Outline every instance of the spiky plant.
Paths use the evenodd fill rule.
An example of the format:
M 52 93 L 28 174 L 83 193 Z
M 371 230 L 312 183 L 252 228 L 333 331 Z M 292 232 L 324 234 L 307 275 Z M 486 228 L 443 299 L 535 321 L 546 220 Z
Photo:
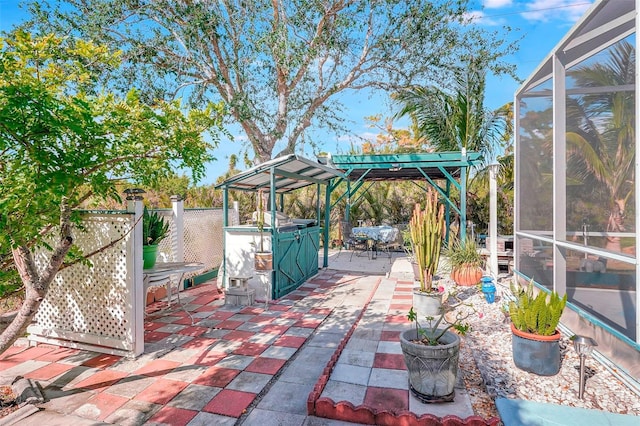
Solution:
M 438 197 L 436 191 L 430 188 L 427 193 L 424 211 L 421 209 L 419 204 L 416 204 L 409 226 L 414 257 L 420 271 L 420 291 L 425 292 L 431 292 L 432 288 L 432 281 L 438 266 L 441 248 L 444 232 L 444 206 L 438 203 Z
M 561 299 L 555 291 L 548 296 L 546 292 L 541 291 L 534 298 L 533 289 L 533 281 L 532 279 L 526 289 L 517 287 L 511 283 L 511 291 L 516 296 L 516 300 L 509 303 L 509 311 L 512 322 L 515 328 L 521 331 L 544 336 L 549 336 L 555 333 L 567 300 L 566 293 Z

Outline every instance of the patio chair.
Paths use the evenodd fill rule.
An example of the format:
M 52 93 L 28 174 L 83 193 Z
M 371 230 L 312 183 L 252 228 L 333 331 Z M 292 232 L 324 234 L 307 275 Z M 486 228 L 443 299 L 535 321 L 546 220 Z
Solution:
M 393 226 L 397 232 L 393 239 L 387 242 L 378 242 L 377 247 L 378 251 L 382 252 L 387 253 L 391 264 L 392 256 L 392 251 L 399 251 L 403 250 L 404 242 L 402 232 L 406 225 L 402 224 Z
M 342 245 L 340 251 L 339 256 L 343 247 L 351 251 L 350 262 L 353 256 L 356 251 L 366 252 L 368 257 L 369 245 L 367 238 L 359 238 L 352 233 L 352 226 L 349 222 L 341 221 L 340 226 L 342 241 Z

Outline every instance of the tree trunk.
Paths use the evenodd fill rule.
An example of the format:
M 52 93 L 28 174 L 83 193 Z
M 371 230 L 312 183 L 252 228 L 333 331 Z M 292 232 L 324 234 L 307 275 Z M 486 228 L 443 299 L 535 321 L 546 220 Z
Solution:
M 625 232 L 624 219 L 625 199 L 616 199 L 613 203 L 607 225 L 607 232 Z M 621 243 L 621 238 L 617 236 L 607 236 L 606 249 L 619 253 L 622 252 Z
M 16 247 L 13 251 L 13 257 L 16 268 L 26 289 L 25 299 L 15 318 L 0 335 L 0 354 L 4 353 L 18 338 L 22 336 L 33 319 L 48 290 L 51 283 L 62 265 L 66 255 L 73 243 L 71 233 L 70 210 L 64 201 L 62 209 L 60 240 L 54 249 L 46 267 L 42 273 L 38 272 L 33 256 L 29 248 L 23 245 Z

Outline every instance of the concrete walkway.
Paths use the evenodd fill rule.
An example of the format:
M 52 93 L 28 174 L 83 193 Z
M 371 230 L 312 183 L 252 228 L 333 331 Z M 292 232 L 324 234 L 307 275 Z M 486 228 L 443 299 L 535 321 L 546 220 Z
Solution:
M 292 293 L 268 306 L 260 303 L 250 307 L 227 306 L 214 285 L 202 285 L 184 292 L 181 297 L 199 322 L 193 327 L 183 311 L 177 309 L 148 316 L 145 326 L 146 353 L 134 360 L 91 352 L 43 345 L 35 347 L 14 347 L 0 357 L 0 384 L 9 384 L 18 375 L 38 381 L 48 402 L 40 405 L 41 411 L 15 423 L 26 426 L 110 424 L 133 425 L 145 424 L 156 425 L 339 425 L 348 423 L 308 415 L 310 408 L 322 407 L 324 417 L 365 422 L 366 418 L 354 415 L 343 407 L 358 406 L 369 416 L 379 411 L 411 413 L 414 419 L 428 412 L 436 416 L 453 415 L 464 418 L 473 414 L 464 386 L 457 388 L 455 403 L 425 405 L 418 402 L 407 392 L 407 379 L 396 335 L 409 325 L 404 317 L 410 305 L 410 290 L 413 284 L 406 260 L 381 257 L 363 264 L 368 274 L 326 269 Z M 350 253 L 343 253 L 331 262 L 332 267 L 355 267 L 361 261 L 355 257 L 348 266 Z

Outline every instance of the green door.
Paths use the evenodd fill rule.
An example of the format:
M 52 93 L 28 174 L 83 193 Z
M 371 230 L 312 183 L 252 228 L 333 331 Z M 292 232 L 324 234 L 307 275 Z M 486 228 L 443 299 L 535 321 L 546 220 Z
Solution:
M 294 290 L 311 277 L 317 274 L 318 270 L 319 226 L 299 229 L 291 232 L 276 233 L 276 242 L 274 250 L 274 284 L 272 290 L 272 298 L 277 299 L 289 293 Z

